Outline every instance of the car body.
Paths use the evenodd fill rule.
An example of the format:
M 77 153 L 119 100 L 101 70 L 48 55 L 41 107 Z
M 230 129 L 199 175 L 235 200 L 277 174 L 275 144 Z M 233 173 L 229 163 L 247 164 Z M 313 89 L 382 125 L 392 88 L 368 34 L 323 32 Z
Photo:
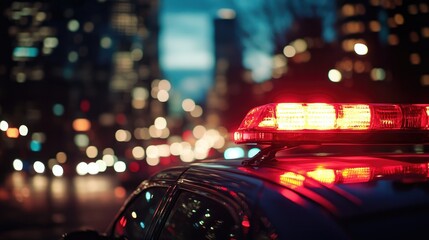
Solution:
M 310 118 L 312 126 L 295 130 L 273 129 L 272 122 L 279 126 L 281 121 L 296 121 L 296 109 L 290 111 L 295 118 L 289 118 L 281 115 L 289 106 L 262 108 L 250 111 L 235 135 L 236 142 L 255 142 L 265 144 L 261 151 L 251 158 L 232 160 L 207 160 L 166 169 L 143 181 L 126 202 L 106 233 L 80 232 L 65 235 L 64 239 L 96 239 L 100 238 L 111 239 L 407 239 L 425 236 L 427 227 L 426 220 L 429 215 L 429 155 L 424 153 L 425 147 L 423 143 L 416 144 L 413 140 L 428 138 L 428 106 L 408 106 L 392 107 L 369 105 L 371 114 L 364 117 L 370 119 L 365 129 L 325 129 L 313 129 L 314 123 Z M 338 119 L 348 114 L 322 110 L 322 125 L 330 115 Z M 353 124 L 345 123 L 355 128 L 361 121 L 362 105 L 355 105 L 359 114 L 352 116 Z M 412 119 L 418 119 L 415 126 L 403 120 L 408 118 L 406 111 L 412 112 Z M 399 127 L 391 127 L 401 113 Z M 379 122 L 394 130 L 385 130 Z M 364 143 L 362 136 L 366 137 L 371 144 Z M 343 107 L 335 105 L 335 110 Z M 386 109 L 388 114 L 381 113 Z

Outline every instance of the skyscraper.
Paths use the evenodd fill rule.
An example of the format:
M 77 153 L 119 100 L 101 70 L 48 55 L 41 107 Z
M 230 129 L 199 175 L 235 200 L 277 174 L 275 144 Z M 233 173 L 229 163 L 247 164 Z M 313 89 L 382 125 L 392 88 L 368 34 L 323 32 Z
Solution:
M 423 66 L 428 64 L 428 57 L 427 50 L 429 35 L 428 20 L 428 4 L 424 1 L 404 1 L 396 0 L 386 1 L 373 0 L 365 2 L 347 1 L 340 1 L 339 7 L 340 11 L 339 25 L 341 46 L 344 53 L 342 59 L 337 63 L 337 67 L 342 73 L 347 84 L 354 85 L 362 90 L 375 91 L 372 97 L 382 101 L 386 99 L 393 101 L 422 101 L 427 84 L 427 72 Z

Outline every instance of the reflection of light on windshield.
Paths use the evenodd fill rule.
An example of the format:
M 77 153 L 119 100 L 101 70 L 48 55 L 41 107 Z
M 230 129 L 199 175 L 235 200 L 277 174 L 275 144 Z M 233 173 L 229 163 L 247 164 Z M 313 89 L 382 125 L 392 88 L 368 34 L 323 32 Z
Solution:
M 146 192 L 146 193 L 145 197 L 147 201 L 148 203 L 153 196 L 150 192 Z
M 125 227 L 126 226 L 127 220 L 124 215 L 120 220 L 119 222 L 122 227 Z

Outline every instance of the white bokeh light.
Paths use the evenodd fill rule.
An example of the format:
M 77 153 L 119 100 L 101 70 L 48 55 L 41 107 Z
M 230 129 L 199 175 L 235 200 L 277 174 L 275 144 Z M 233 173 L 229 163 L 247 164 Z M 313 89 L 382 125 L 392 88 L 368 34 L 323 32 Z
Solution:
M 23 169 L 23 164 L 22 160 L 18 159 L 15 159 L 13 162 L 13 167 L 15 171 L 22 171 Z
M 37 161 L 35 162 L 34 162 L 33 166 L 34 170 L 36 173 L 40 173 L 40 174 L 45 172 L 45 166 L 42 162 L 38 161 Z
M 63 176 L 64 172 L 63 168 L 61 167 L 63 166 L 58 165 L 54 165 L 52 169 L 52 172 L 54 176 L 59 177 Z
M 356 43 L 354 46 L 354 50 L 356 54 L 361 55 L 366 55 L 368 52 L 368 48 L 365 44 L 361 43 Z

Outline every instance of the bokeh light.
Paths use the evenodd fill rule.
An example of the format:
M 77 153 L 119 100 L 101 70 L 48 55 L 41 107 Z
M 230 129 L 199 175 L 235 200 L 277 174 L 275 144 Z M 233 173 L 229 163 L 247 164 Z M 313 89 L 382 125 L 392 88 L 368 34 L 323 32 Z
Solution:
M 88 158 L 96 158 L 98 154 L 98 151 L 97 147 L 93 146 L 88 146 L 86 149 L 86 154 Z
M 64 172 L 63 167 L 59 165 L 54 165 L 52 169 L 52 172 L 54 176 L 59 177 L 63 176 Z
M 54 104 L 52 110 L 55 116 L 62 116 L 64 113 L 64 106 L 62 104 L 56 103 L 58 104 Z
M 79 175 L 84 175 L 88 174 L 88 164 L 85 162 L 79 162 L 81 163 L 77 164 L 76 169 L 76 173 Z
M 102 160 L 107 164 L 105 165 L 109 167 L 113 166 L 116 160 L 115 156 L 110 154 L 104 154 Z
M 33 165 L 33 168 L 35 172 L 41 174 L 45 172 L 45 166 L 42 162 L 38 161 L 35 161 Z
M 283 53 L 286 57 L 291 58 L 295 56 L 296 54 L 296 50 L 293 46 L 289 45 L 288 45 L 284 47 L 283 52 Z
M 130 141 L 132 136 L 130 132 L 128 130 L 120 129 L 116 131 L 115 135 L 115 139 L 119 142 L 128 142 Z
M 145 153 L 144 148 L 140 146 L 137 146 L 132 149 L 132 154 L 134 158 L 134 159 L 139 160 L 140 160 L 144 159 L 145 155 Z
M 328 76 L 329 80 L 333 82 L 340 82 L 342 79 L 342 75 L 340 71 L 336 69 L 331 69 L 330 71 L 329 69 Z
M 117 161 L 114 165 L 114 167 L 113 165 L 115 171 L 119 173 L 125 172 L 126 170 L 126 166 L 125 162 L 121 161 Z
M 74 142 L 78 147 L 83 148 L 87 147 L 89 144 L 89 139 L 88 135 L 84 134 L 76 134 L 74 138 Z
M 69 21 L 68 24 L 68 30 L 72 32 L 74 32 L 78 31 L 78 30 L 80 26 L 79 22 L 77 20 L 73 19 Z
M 7 123 L 5 120 L 1 120 L 3 121 L 0 121 L 0 130 L 3 131 L 7 131 L 7 130 L 9 127 L 8 121 Z
M 159 117 L 155 119 L 154 124 L 157 129 L 161 130 L 167 127 L 167 120 L 163 117 Z
M 8 128 L 6 131 L 6 133 L 7 137 L 12 138 L 18 138 L 19 136 L 19 130 L 16 128 Z
M 184 111 L 189 112 L 193 111 L 194 110 L 196 105 L 194 101 L 191 99 L 186 99 L 182 101 L 182 107 Z
M 67 154 L 64 152 L 58 152 L 56 155 L 56 160 L 59 162 L 57 163 L 63 164 L 67 162 Z
M 101 172 L 105 172 L 107 170 L 107 166 L 106 162 L 100 159 L 96 161 L 96 163 L 98 167 L 98 171 Z
M 31 151 L 36 152 L 40 152 L 42 148 L 42 146 L 41 142 L 40 142 L 36 140 L 32 140 L 30 143 L 30 147 Z
M 91 129 L 91 122 L 87 119 L 83 118 L 79 118 L 74 120 L 72 125 L 74 130 L 80 132 L 82 132 L 87 131 Z
M 22 171 L 24 166 L 23 162 L 21 162 L 23 161 L 19 159 L 15 159 L 13 162 L 13 167 L 15 171 Z
M 28 127 L 25 125 L 21 125 L 19 128 L 19 134 L 22 136 L 27 136 L 29 131 Z
M 365 44 L 361 43 L 356 43 L 354 46 L 354 52 L 355 50 L 356 54 L 361 55 L 366 55 L 368 52 L 368 48 Z

